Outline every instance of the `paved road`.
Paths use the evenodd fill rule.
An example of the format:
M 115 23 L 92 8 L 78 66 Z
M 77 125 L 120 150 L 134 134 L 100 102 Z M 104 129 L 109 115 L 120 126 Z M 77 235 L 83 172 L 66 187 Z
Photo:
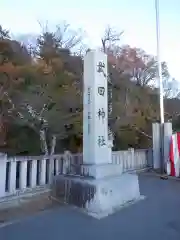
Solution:
M 136 204 L 124 209 L 113 215 L 101 220 L 94 219 L 67 207 L 57 209 L 44 212 L 15 224 L 0 228 L 0 239 L 9 240 L 37 240 L 41 239 L 46 240 L 86 240 L 94 240 L 98 239 L 111 240 L 136 240 L 134 239 L 142 240 L 146 239 L 147 240 L 180 240 L 180 181 L 167 180 L 161 180 L 157 178 L 144 176 L 140 176 L 140 182 L 141 194 L 146 195 L 147 196 L 146 200 L 138 202 Z

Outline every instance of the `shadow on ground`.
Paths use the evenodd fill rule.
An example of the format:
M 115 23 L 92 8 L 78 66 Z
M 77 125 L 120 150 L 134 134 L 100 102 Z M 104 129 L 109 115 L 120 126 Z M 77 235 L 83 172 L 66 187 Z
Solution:
M 180 240 L 180 181 L 166 180 L 161 180 L 158 178 L 150 176 L 139 175 L 141 194 L 146 196 L 147 198 L 127 208 L 121 210 L 115 214 L 101 220 L 97 220 L 87 216 L 74 209 L 67 207 L 58 208 L 42 212 L 34 216 L 27 218 L 20 222 L 0 228 L 0 239 L 12 240 L 16 239 L 21 240 L 37 240 L 41 239 L 46 240 L 72 240 L 70 239 L 77 240 L 94 240 L 98 239 L 111 240 L 132 240 L 136 239 L 141 240 L 157 240 L 161 239 L 166 240 Z

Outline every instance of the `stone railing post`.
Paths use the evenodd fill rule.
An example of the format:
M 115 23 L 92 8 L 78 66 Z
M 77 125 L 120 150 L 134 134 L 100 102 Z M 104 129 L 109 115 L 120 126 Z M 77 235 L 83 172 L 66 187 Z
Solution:
M 65 174 L 69 173 L 70 172 L 70 168 L 72 155 L 70 152 L 71 151 L 66 151 L 64 152 L 63 161 L 63 168 L 62 173 Z
M 6 169 L 7 159 L 7 155 L 3 153 L 0 153 L 0 198 L 5 197 L 6 193 L 5 191 L 6 179 Z
M 50 155 L 48 156 L 47 156 L 45 161 L 47 161 L 48 157 L 49 159 L 49 184 L 51 184 L 53 180 L 54 172 L 54 155 Z
M 168 122 L 164 124 L 164 159 L 165 169 L 167 173 L 168 171 L 169 168 L 168 168 L 170 164 L 169 161 L 169 156 L 170 148 L 171 138 L 173 133 L 172 132 L 172 123 L 170 122 Z
M 127 162 L 129 168 L 136 169 L 136 164 L 138 163 L 135 163 L 134 149 L 135 148 L 129 148 L 128 151 L 130 155 L 130 161 L 128 161 L 128 164 Z
M 113 141 L 112 140 L 108 140 L 108 155 L 109 163 L 112 163 L 112 153 Z
M 158 123 L 153 123 L 152 127 L 153 135 L 153 168 L 156 169 L 160 169 L 161 164 L 160 159 L 161 158 L 160 153 L 161 155 L 160 150 L 161 146 L 160 137 L 160 124 Z

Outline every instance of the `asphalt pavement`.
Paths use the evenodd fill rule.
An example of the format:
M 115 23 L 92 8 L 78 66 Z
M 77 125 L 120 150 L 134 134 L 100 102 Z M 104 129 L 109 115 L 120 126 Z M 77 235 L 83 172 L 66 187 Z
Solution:
M 180 240 L 180 181 L 168 180 L 161 180 L 156 177 L 141 175 L 139 177 L 141 194 L 146 196 L 146 199 L 127 207 L 108 217 L 100 220 L 95 219 L 86 215 L 71 207 L 61 207 L 45 211 L 37 214 L 31 217 L 25 218 L 18 222 L 13 223 L 4 227 L 0 227 L 0 240 L 59 240 L 101 240 L 99 239 L 108 240 L 136 240 L 134 239 L 143 240 Z

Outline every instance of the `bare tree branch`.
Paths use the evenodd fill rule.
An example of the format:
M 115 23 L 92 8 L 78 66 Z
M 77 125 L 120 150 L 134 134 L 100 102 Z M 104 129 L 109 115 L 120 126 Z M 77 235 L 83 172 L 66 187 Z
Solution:
M 119 32 L 115 31 L 112 27 L 108 26 L 107 27 L 105 30 L 104 35 L 101 39 L 103 50 L 104 54 L 105 53 L 109 52 L 107 51 L 111 49 L 111 46 L 115 44 L 119 41 L 120 41 L 120 39 L 122 35 L 124 32 L 125 31 Z
M 136 131 L 150 139 L 152 139 L 152 136 L 149 135 L 140 129 L 136 126 L 135 125 L 131 125 L 131 128 L 134 128 Z

